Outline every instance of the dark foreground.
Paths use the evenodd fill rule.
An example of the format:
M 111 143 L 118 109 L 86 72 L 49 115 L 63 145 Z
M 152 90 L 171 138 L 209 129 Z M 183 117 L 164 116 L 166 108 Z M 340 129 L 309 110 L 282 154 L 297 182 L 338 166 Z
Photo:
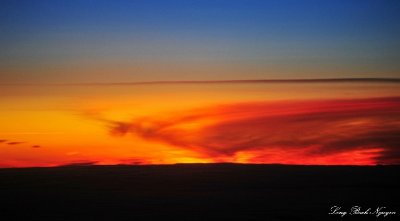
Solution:
M 154 166 L 78 166 L 50 168 L 0 169 L 0 220 L 207 220 L 400 220 L 400 201 L 399 166 L 354 167 L 346 166 L 294 166 L 272 165 L 201 164 L 188 164 L 186 165 Z M 397 211 L 396 215 L 381 216 L 371 215 L 346 215 L 342 218 L 338 215 L 329 215 L 331 206 L 342 206 L 341 211 L 349 211 L 352 206 L 361 206 L 362 210 L 368 209 L 375 210 L 379 207 L 387 207 L 382 211 Z

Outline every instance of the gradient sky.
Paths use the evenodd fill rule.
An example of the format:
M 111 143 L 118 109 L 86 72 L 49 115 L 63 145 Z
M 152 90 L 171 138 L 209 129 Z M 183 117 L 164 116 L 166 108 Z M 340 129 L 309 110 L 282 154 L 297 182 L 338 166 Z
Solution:
M 400 30 L 399 19 L 400 2 L 395 0 L 309 0 L 231 1 L 158 0 L 113 1 L 91 0 L 1 0 L 0 5 L 0 83 L 66 83 L 89 82 L 115 82 L 169 80 L 271 79 L 306 78 L 371 77 L 399 77 L 400 72 Z
M 73 164 L 151 164 L 227 162 L 344 165 L 400 164 L 400 1 L 396 0 L 224 0 L 204 1 L 142 0 L 17 0 L 0 0 L 0 167 L 55 166 Z M 261 81 L 256 79 L 281 79 L 281 81 Z M 286 81 L 290 79 L 310 79 Z
M 116 85 L 2 85 L 0 92 L 0 167 L 54 166 L 79 163 L 90 164 L 151 164 L 224 162 L 253 163 L 317 164 L 330 165 L 353 164 L 359 165 L 400 164 L 400 91 L 399 82 L 329 82 L 257 83 L 179 83 Z

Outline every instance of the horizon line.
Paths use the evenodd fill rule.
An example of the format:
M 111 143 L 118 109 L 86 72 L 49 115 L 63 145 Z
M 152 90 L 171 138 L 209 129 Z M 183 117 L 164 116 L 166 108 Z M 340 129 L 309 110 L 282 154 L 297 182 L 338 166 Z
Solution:
M 224 162 L 215 162 L 211 163 L 176 163 L 154 164 L 91 164 L 79 163 L 63 164 L 51 166 L 37 166 L 15 167 L 0 167 L 0 170 L 7 169 L 5 170 L 12 169 L 35 169 L 58 168 L 76 168 L 99 167 L 144 167 L 175 166 L 183 166 L 187 165 L 192 166 L 203 166 L 216 165 L 221 166 L 225 165 L 240 166 L 274 166 L 274 167 L 278 166 L 283 167 L 287 166 L 294 167 L 391 167 L 395 166 L 396 167 L 400 166 L 400 164 L 370 164 L 366 165 L 358 164 L 294 164 L 272 163 L 246 163 Z
M 118 86 L 141 85 L 164 84 L 229 84 L 252 83 L 355 83 L 359 82 L 370 83 L 400 83 L 400 78 L 300 78 L 298 79 L 246 79 L 224 80 L 185 80 L 179 81 L 175 80 L 169 81 L 166 80 L 162 81 L 144 81 L 122 82 L 91 82 L 69 83 L 0 83 L 0 86 Z

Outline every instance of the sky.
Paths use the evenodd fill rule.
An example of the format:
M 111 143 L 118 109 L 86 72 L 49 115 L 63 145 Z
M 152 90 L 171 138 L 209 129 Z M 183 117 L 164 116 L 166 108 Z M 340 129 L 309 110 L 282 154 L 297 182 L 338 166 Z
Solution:
M 129 1 L 125 0 L 106 1 L 102 0 L 23 0 L 19 1 L 3 0 L 0 4 L 0 74 L 1 83 L 54 83 L 125 82 L 171 80 L 209 80 L 264 79 L 330 78 L 353 77 L 398 77 L 400 68 L 399 60 L 400 18 L 399 12 L 400 4 L 397 0 L 328 0 L 324 1 L 312 0 L 225 1 L 221 0 L 208 1 L 142 0 Z
M 271 163 L 313 165 L 368 165 L 400 163 L 400 44 L 400 2 L 395 0 L 273 0 L 187 1 L 165 0 L 106 1 L 100 0 L 1 0 L 0 8 L 0 167 L 23 167 L 77 165 L 206 163 L 230 162 L 237 163 Z

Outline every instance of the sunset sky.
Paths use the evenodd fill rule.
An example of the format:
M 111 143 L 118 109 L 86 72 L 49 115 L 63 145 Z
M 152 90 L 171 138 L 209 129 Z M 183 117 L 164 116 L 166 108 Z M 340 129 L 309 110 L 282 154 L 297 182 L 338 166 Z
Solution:
M 93 0 L 1 0 L 0 5 L 0 145 L 0 167 L 55 166 L 73 164 L 156 164 L 230 162 L 245 163 L 321 164 L 326 165 L 348 164 L 365 165 L 400 163 L 400 15 L 400 0 L 302 0 L 230 1 L 118 0 L 111 1 Z

